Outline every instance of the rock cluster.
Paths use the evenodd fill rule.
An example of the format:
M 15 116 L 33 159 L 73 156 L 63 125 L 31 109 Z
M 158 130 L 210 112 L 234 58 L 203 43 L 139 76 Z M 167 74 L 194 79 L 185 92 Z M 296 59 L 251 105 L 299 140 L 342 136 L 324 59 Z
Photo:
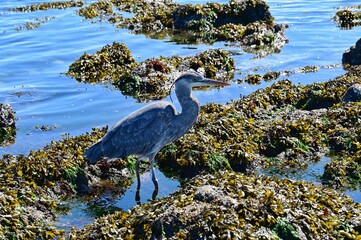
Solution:
M 120 28 L 126 28 L 137 34 L 144 34 L 150 37 L 159 38 L 170 37 L 172 41 L 186 43 L 198 43 L 200 42 L 211 43 L 218 41 L 229 41 L 241 44 L 247 51 L 258 52 L 263 55 L 279 51 L 287 42 L 284 32 L 287 26 L 282 24 L 275 24 L 268 6 L 264 1 L 258 0 L 232 0 L 224 4 L 215 3 L 199 4 L 178 4 L 169 0 L 162 0 L 149 2 L 144 0 L 124 1 L 113 0 L 111 1 L 101 0 L 79 10 L 79 14 L 88 19 L 98 18 L 104 19 Z M 125 17 L 113 11 L 112 5 L 121 11 L 132 13 L 132 17 Z
M 67 75 L 73 77 L 79 81 L 91 83 L 102 82 L 110 82 L 122 91 L 123 94 L 135 97 L 140 101 L 144 101 L 165 98 L 169 93 L 169 89 L 176 78 L 184 72 L 189 70 L 196 71 L 208 77 L 217 79 L 228 80 L 232 78 L 234 71 L 234 60 L 227 51 L 219 49 L 213 49 L 202 52 L 194 56 L 186 57 L 178 57 L 180 56 L 152 58 L 139 63 L 135 61 L 128 48 L 123 43 L 114 43 L 111 45 L 107 45 L 94 54 L 84 54 L 76 61 L 70 65 Z

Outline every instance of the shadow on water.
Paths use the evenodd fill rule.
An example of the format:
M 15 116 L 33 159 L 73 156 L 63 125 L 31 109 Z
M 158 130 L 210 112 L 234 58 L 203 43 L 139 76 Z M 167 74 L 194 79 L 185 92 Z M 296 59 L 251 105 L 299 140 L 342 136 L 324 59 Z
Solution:
M 92 223 L 97 218 L 106 214 L 121 210 L 126 211 L 137 205 L 135 198 L 137 183 L 136 178 L 135 178 L 132 185 L 128 188 L 124 194 L 115 196 L 110 193 L 105 193 L 99 198 L 86 202 L 78 200 L 74 200 L 64 203 L 64 209 L 67 209 L 66 213 L 57 215 L 59 216 L 55 223 L 55 226 L 68 232 L 72 227 L 81 228 L 88 224 Z M 159 186 L 159 190 L 157 198 L 161 198 L 167 196 L 179 188 L 180 184 L 178 180 L 167 178 L 159 169 L 155 169 L 155 172 L 158 179 Z M 140 200 L 141 204 L 151 201 L 154 189 L 154 185 L 151 178 L 151 174 L 150 171 L 141 175 L 141 179 Z

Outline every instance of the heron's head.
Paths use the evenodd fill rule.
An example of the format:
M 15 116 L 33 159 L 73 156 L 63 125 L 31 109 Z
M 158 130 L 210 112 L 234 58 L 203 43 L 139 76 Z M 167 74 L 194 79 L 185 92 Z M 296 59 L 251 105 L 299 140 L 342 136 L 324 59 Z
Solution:
M 181 85 L 186 86 L 192 88 L 192 87 L 213 86 L 229 86 L 230 84 L 223 82 L 214 80 L 207 78 L 205 78 L 199 74 L 194 72 L 195 73 L 191 72 L 190 73 L 186 73 L 180 76 L 174 83 L 176 87 Z

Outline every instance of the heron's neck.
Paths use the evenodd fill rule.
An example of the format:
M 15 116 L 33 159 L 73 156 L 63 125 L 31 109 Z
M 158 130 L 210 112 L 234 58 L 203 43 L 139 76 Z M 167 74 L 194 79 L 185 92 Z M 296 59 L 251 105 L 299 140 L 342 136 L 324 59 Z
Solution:
M 194 123 L 199 113 L 200 107 L 199 108 L 199 103 L 196 98 L 193 97 L 191 93 L 191 88 L 187 86 L 176 86 L 179 88 L 176 88 L 176 93 L 177 97 L 182 109 L 182 111 L 180 115 L 186 116 L 190 119 L 185 119 L 192 122 L 192 124 Z

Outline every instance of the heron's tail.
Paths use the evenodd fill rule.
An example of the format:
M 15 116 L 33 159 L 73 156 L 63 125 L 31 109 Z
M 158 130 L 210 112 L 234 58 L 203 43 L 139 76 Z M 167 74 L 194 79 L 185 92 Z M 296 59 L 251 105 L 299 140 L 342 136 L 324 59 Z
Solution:
M 95 164 L 100 158 L 104 156 L 103 153 L 101 145 L 101 141 L 99 141 L 99 142 L 90 147 L 83 155 L 89 159 L 91 164 Z

